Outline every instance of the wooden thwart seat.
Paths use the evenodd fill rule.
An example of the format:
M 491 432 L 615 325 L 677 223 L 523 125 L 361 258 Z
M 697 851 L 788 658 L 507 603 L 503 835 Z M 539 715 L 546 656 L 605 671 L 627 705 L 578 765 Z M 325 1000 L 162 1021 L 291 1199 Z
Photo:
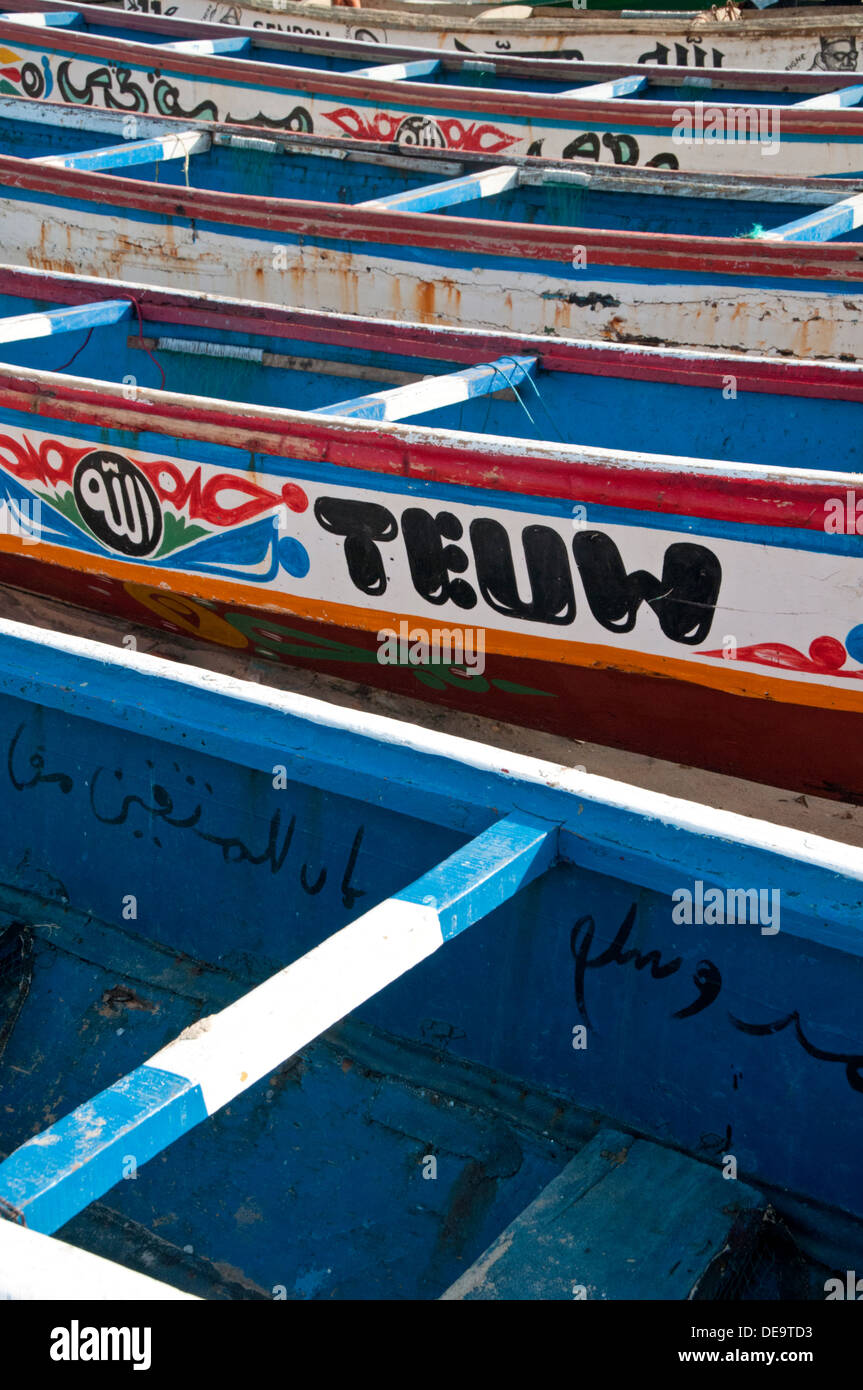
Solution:
M 483 1254 L 441 1297 L 445 1299 L 544 1300 L 600 1299 L 686 1300 L 709 1284 L 712 1294 L 732 1276 L 753 1249 L 767 1205 L 762 1195 L 740 1181 L 723 1178 L 721 1172 L 671 1149 L 609 1129 L 600 1131 Z

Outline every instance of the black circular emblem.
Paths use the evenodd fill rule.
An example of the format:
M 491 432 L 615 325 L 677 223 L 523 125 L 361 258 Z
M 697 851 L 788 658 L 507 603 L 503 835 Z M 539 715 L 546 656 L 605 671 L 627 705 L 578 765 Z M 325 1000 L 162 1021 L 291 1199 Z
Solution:
M 139 557 L 150 555 L 159 547 L 163 531 L 163 521 L 156 492 L 142 471 L 129 459 L 106 449 L 89 452 L 76 466 L 73 478 L 74 497 L 83 520 L 95 536 L 107 546 L 123 555 Z
M 429 117 L 418 115 L 414 115 L 405 118 L 400 122 L 395 135 L 395 143 L 399 145 L 413 145 L 425 147 L 446 148 L 447 142 L 438 123 Z

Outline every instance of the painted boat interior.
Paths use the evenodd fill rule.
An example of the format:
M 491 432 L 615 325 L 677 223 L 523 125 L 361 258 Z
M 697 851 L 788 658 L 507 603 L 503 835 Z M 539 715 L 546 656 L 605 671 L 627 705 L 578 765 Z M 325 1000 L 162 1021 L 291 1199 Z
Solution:
M 811 211 L 811 194 L 790 184 L 774 187 L 763 181 L 764 193 L 759 197 L 757 179 L 735 199 L 725 184 L 680 180 L 680 193 L 667 191 L 673 184 L 667 177 L 657 189 L 641 183 L 636 191 L 612 190 L 598 183 L 574 183 L 571 171 L 559 165 L 517 180 L 514 187 L 486 194 L 477 179 L 490 166 L 397 155 L 329 148 L 317 155 L 302 144 L 260 138 L 265 148 L 249 148 L 240 136 L 217 132 L 209 146 L 183 157 L 165 158 L 158 148 L 158 134 L 176 132 L 164 122 L 137 119 L 131 139 L 157 141 L 151 159 L 131 162 L 122 120 L 106 121 L 83 112 L 72 118 L 63 106 L 41 104 L 32 119 L 25 119 L 27 102 L 0 99 L 0 149 L 5 154 L 33 160 L 99 150 L 118 150 L 117 165 L 104 169 L 106 177 L 118 176 L 156 185 L 186 187 L 264 198 L 308 200 L 349 206 L 424 189 L 475 174 L 477 180 L 475 197 L 468 190 L 461 201 L 448 201 L 445 193 L 431 197 L 427 210 L 456 218 L 572 229 L 575 241 L 579 230 L 617 230 L 699 236 L 748 238 L 775 230 Z M 833 244 L 859 241 L 858 227 L 820 233 Z M 845 181 L 837 182 L 836 201 L 848 196 Z M 570 161 L 589 178 L 592 164 Z M 174 122 L 175 129 L 201 129 L 193 123 Z M 509 167 L 503 155 L 499 167 Z
M 831 396 L 829 386 L 799 395 L 743 390 L 730 400 L 717 387 L 607 375 L 600 356 L 589 369 L 574 356 L 571 370 L 538 368 L 530 377 L 508 387 L 517 355 L 505 354 L 500 360 L 499 390 L 409 415 L 422 426 L 490 437 L 582 445 L 691 458 L 722 459 L 787 468 L 863 471 L 860 437 L 860 400 Z M 412 381 L 464 371 L 464 364 L 386 350 L 386 324 L 362 347 L 346 347 L 314 337 L 241 334 L 195 324 L 193 312 L 180 328 L 175 321 L 160 321 L 156 306 L 144 305 L 141 326 L 132 311 L 122 322 L 0 345 L 3 362 L 102 382 L 132 381 L 147 388 L 163 388 L 179 395 L 240 402 L 259 407 L 314 411 Z M 15 294 L 0 295 L 0 318 L 57 310 L 57 303 Z M 121 438 L 122 432 L 64 422 L 64 428 L 85 438 Z M 203 442 L 193 446 L 245 469 L 238 452 Z M 136 438 L 136 446 L 159 449 L 159 436 Z M 178 441 L 179 452 L 193 447 Z
M 857 1024 L 859 853 L 843 846 L 394 723 L 69 638 L 0 622 L 0 736 L 5 800 L 13 807 L 0 848 L 0 1055 L 6 1153 L 57 1122 L 141 1064 L 186 1028 L 244 998 L 263 980 L 432 872 L 442 902 L 450 891 L 448 857 L 472 852 L 508 815 L 532 819 L 557 848 L 533 873 L 511 873 L 497 900 L 489 887 L 469 888 L 464 931 L 201 1122 L 163 1133 L 152 1159 L 135 1163 L 136 1136 L 123 1136 L 124 1160 L 81 1149 L 72 1172 L 59 1173 L 51 1141 L 31 1146 L 24 1187 L 48 1186 L 50 1214 L 27 1224 L 210 1298 L 437 1298 L 456 1280 L 569 1165 L 608 1159 L 597 1094 L 615 1095 L 644 1133 L 682 1140 L 730 1200 L 715 1168 L 732 1132 L 746 1182 L 784 1179 L 779 1208 L 803 1254 L 748 1263 L 748 1296 L 809 1295 L 859 1235 L 856 1156 L 860 1132 L 859 1057 L 847 1056 Z M 695 876 L 719 884 L 786 874 L 794 867 L 796 891 L 778 936 L 670 925 L 670 892 Z M 710 939 L 714 974 L 693 977 L 702 1006 L 715 996 L 720 969 L 724 1005 L 748 1020 L 798 998 L 800 949 L 807 958 L 806 1038 L 819 1027 L 848 1068 L 803 1047 L 791 1031 L 739 1030 L 679 1011 L 694 995 L 688 972 Z M 669 1167 L 689 1160 L 645 1144 L 627 1206 L 613 1184 L 603 1211 L 609 1220 L 643 1206 L 644 1172 L 654 1172 L 668 1239 L 661 1258 L 689 1256 L 684 1194 Z M 573 980 L 576 937 L 591 920 L 604 946 L 637 916 L 639 947 L 660 950 L 665 972 L 626 969 L 626 961 L 589 972 L 586 1003 Z M 844 1212 L 796 1206 L 794 1184 L 817 1198 L 828 1174 Z M 17 1156 L 0 1163 L 0 1194 L 15 1204 L 22 1169 Z M 595 1029 L 587 1059 L 573 1049 L 580 1000 Z M 629 1293 L 651 1298 L 665 1272 L 647 1262 Z M 686 978 L 669 978 L 675 943 L 686 958 Z M 612 1238 L 621 1265 L 632 1230 Z M 127 1086 L 124 1122 L 140 1102 Z M 422 1176 L 429 1156 L 436 1158 L 436 1180 Z

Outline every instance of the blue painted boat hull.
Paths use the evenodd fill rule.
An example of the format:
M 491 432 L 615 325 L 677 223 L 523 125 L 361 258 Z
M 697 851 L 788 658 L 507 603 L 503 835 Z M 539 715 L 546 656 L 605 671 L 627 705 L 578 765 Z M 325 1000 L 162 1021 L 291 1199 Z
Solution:
M 863 864 L 861 851 L 370 718 L 65 638 L 52 641 L 7 623 L 0 634 L 0 733 L 6 817 L 0 851 L 3 1149 L 8 1153 L 128 1073 L 195 1021 L 210 1017 L 281 968 L 417 881 L 510 815 L 526 816 L 556 835 L 549 865 L 490 912 L 476 896 L 477 920 L 314 1042 L 143 1163 L 133 1135 L 117 1152 L 127 1170 L 62 1229 L 63 1237 L 134 1259 L 153 1249 L 193 1287 L 213 1264 L 222 1272 L 221 1297 L 426 1297 L 441 1294 L 586 1142 L 601 1114 L 719 1168 L 733 1156 L 739 1179 L 764 1191 L 813 1250 L 848 1249 L 862 1211 L 857 1161 L 863 1134 L 863 1046 L 857 1002 L 863 981 L 859 919 Z M 0 1166 L 0 1196 L 14 1209 L 51 1155 L 46 1145 L 20 1150 Z M 713 921 L 731 891 L 761 893 L 759 921 Z M 437 1179 L 422 1176 L 428 1156 L 437 1156 Z

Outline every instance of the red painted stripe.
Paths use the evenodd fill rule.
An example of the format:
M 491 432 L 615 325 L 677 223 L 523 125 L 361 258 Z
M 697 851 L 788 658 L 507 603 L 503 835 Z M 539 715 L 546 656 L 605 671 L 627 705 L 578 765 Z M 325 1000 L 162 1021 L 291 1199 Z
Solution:
M 164 216 L 246 227 L 263 232 L 430 248 L 484 255 L 571 262 L 574 245 L 586 248 L 588 264 L 766 278 L 773 276 L 863 281 L 863 243 L 770 243 L 731 238 L 536 226 L 448 216 L 443 214 L 396 212 L 288 199 L 280 200 L 203 189 L 169 188 L 103 173 L 36 165 L 14 156 L 0 156 L 0 185 L 86 201 L 111 209 L 136 209 Z
M 704 100 L 669 103 L 622 99 L 599 103 L 555 96 L 484 89 L 447 88 L 415 82 L 375 82 L 349 75 L 302 69 L 288 69 L 274 64 L 232 57 L 155 52 L 151 45 L 87 33 L 54 29 L 42 43 L 18 24 L 0 21 L 0 39 L 21 48 L 50 48 L 54 53 L 89 57 L 98 61 L 152 69 L 158 65 L 160 72 L 207 78 L 288 92 L 309 92 L 325 99 L 368 100 L 410 113 L 421 107 L 425 113 L 460 111 L 487 119 L 518 118 L 583 124 L 596 123 L 601 129 L 618 126 L 672 130 L 680 123 L 674 113 L 705 104 Z M 863 110 L 817 111 L 782 107 L 783 134 L 811 134 L 831 139 L 863 135 Z M 578 73 L 569 62 L 559 62 L 554 76 L 571 83 L 584 76 L 642 73 L 657 82 L 657 68 L 652 64 Z M 425 50 L 379 50 L 380 61 L 415 58 Z M 662 69 L 662 83 L 686 79 L 687 69 Z M 787 91 L 787 82 L 767 82 L 759 74 L 759 86 Z M 752 91 L 752 75 L 740 73 L 739 87 Z M 173 40 L 174 34 L 162 22 L 149 27 Z M 822 77 L 815 91 L 828 91 L 836 88 L 835 76 L 824 86 Z M 88 19 L 104 26 L 105 16 L 91 10 Z M 212 26 L 217 36 L 224 36 L 222 26 Z M 368 62 L 368 46 L 362 45 L 364 62 Z M 749 109 L 752 103 L 742 100 L 739 109 Z M 722 73 L 727 91 L 730 73 Z
M 549 497 L 661 514 L 697 516 L 742 524 L 824 530 L 825 503 L 836 494 L 836 484 L 797 479 L 792 471 L 781 480 L 739 478 L 713 469 L 683 476 L 677 467 L 647 469 L 625 464 L 562 461 L 553 455 L 501 454 L 489 447 L 454 445 L 440 439 L 409 442 L 387 427 L 361 429 L 307 416 L 287 422 L 260 415 L 250 406 L 221 409 L 147 400 L 128 402 L 98 390 L 24 379 L 0 368 L 0 408 L 34 415 L 34 428 L 45 429 L 48 419 L 60 433 L 64 418 L 105 427 L 106 422 L 186 438 L 199 437 L 245 450 L 428 481 L 541 497 Z

